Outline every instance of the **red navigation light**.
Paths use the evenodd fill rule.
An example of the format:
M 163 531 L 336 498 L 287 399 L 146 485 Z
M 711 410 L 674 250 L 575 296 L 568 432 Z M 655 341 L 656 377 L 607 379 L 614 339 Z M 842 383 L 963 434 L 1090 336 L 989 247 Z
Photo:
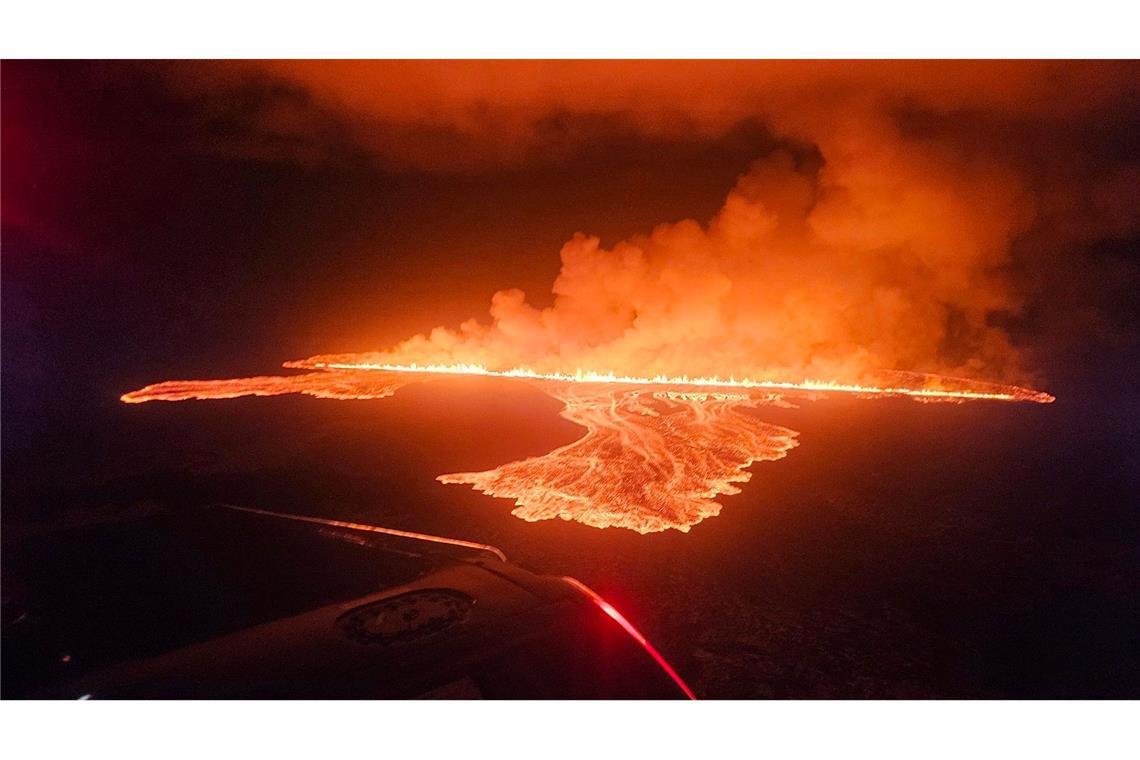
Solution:
M 640 644 L 643 648 L 671 678 L 690 700 L 696 700 L 696 696 L 675 670 L 636 627 L 631 623 L 614 607 L 601 596 L 577 579 L 566 576 L 562 579 L 583 593 L 611 618 L 615 621 L 636 641 Z

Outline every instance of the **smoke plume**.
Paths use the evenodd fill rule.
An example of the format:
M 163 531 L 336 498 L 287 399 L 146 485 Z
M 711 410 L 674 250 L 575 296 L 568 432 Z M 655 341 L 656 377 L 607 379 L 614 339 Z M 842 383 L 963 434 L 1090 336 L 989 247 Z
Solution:
M 355 361 L 407 364 L 476 363 L 496 370 L 523 366 L 540 372 L 607 371 L 637 375 L 714 375 L 857 381 L 879 371 L 910 370 L 1010 382 L 1034 382 L 1033 363 L 1007 329 L 1025 314 L 1028 299 L 1058 287 L 1037 276 L 1076 247 L 1137 234 L 1136 158 L 1118 138 L 1137 117 L 1136 66 L 1109 62 L 471 62 L 361 62 L 240 64 L 194 75 L 207 88 L 261 76 L 279 84 L 270 106 L 256 111 L 258 130 L 292 146 L 328 132 L 330 114 L 340 114 L 341 136 L 389 163 L 458 172 L 482 165 L 564 160 L 602 128 L 703 139 L 750 118 L 764 123 L 786 147 L 767 149 L 737 180 L 713 219 L 671 221 L 609 246 L 585 230 L 566 241 L 551 292 L 532 298 L 512 287 L 493 293 L 488 317 L 436 329 Z
M 576 234 L 561 249 L 561 270 L 552 287 L 553 304 L 538 309 L 516 288 L 493 294 L 488 321 L 469 320 L 453 330 L 442 326 L 367 358 L 386 363 L 476 363 L 495 369 L 527 367 L 546 372 L 590 370 L 636 374 L 818 378 L 853 381 L 875 371 L 900 369 L 1015 380 L 1022 367 L 1004 331 L 987 323 L 987 315 L 998 310 L 1016 310 L 1020 303 L 1002 275 L 1012 239 L 1033 221 L 1033 202 L 1013 172 L 1002 165 L 904 141 L 887 123 L 868 119 L 850 123 L 817 141 L 822 161 L 800 159 L 781 149 L 760 159 L 737 181 L 714 218 L 704 224 L 691 219 L 666 224 L 607 248 L 589 234 Z

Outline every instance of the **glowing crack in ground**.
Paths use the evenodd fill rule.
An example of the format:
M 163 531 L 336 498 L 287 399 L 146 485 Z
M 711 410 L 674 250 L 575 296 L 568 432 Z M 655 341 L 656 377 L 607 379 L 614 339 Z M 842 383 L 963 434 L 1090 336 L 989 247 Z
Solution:
M 587 430 L 581 438 L 544 455 L 511 462 L 487 471 L 446 474 L 436 478 L 445 484 L 467 484 L 486 494 L 515 501 L 514 515 L 529 522 L 560 518 L 599 528 L 620 527 L 644 533 L 675 529 L 683 531 L 722 510 L 716 496 L 741 492 L 736 484 L 750 481 L 752 462 L 781 459 L 796 443 L 797 432 L 758 420 L 749 410 L 765 404 L 788 405 L 782 397 L 790 393 L 810 398 L 833 393 L 849 393 L 864 397 L 906 396 L 916 400 L 960 402 L 979 400 L 1052 402 L 1051 395 L 1023 388 L 924 375 L 893 373 L 891 382 L 874 385 L 852 385 L 806 381 L 799 383 L 711 378 L 627 377 L 605 373 L 545 374 L 524 370 L 493 371 L 472 365 L 427 366 L 318 361 L 319 357 L 286 365 L 314 370 L 304 374 L 201 381 L 167 381 L 122 395 L 127 404 L 159 400 L 217 399 L 297 393 L 331 399 L 378 399 L 390 396 L 407 384 L 459 374 L 512 378 L 533 384 L 565 405 L 560 415 Z

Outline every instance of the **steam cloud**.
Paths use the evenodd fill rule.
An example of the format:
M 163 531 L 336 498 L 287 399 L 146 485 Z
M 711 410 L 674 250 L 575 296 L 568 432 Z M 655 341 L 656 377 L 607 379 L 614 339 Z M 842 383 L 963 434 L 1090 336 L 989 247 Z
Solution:
M 564 245 L 550 308 L 534 308 L 520 290 L 501 290 L 492 297 L 489 322 L 469 320 L 456 329 L 438 328 L 368 358 L 391 363 L 475 363 L 498 369 L 523 366 L 543 371 L 608 370 L 631 374 L 706 375 L 857 380 L 873 371 L 903 369 L 1008 379 L 1020 374 L 1019 358 L 1003 331 L 987 324 L 987 313 L 1019 305 L 1000 272 L 1012 238 L 1032 221 L 1033 205 L 1012 171 L 906 142 L 885 123 L 855 122 L 817 142 L 824 162 L 804 161 L 781 149 L 757 161 L 732 189 L 717 215 L 705 226 L 691 219 L 665 225 L 605 249 L 597 238 L 579 233 Z
M 759 158 L 739 179 L 712 220 L 671 222 L 607 248 L 589 234 L 577 234 L 563 246 L 551 307 L 538 308 L 518 289 L 501 290 L 492 296 L 489 320 L 438 328 L 375 354 L 353 355 L 351 361 L 481 364 L 497 370 L 523 366 L 544 372 L 595 370 L 630 374 L 707 375 L 858 381 L 883 370 L 911 370 L 1015 382 L 1032 382 L 1031 363 L 1001 325 L 1025 306 L 1026 286 L 1015 277 L 1014 245 L 1037 247 L 1043 261 L 1062 249 L 1137 234 L 1136 158 L 1095 156 L 1100 138 L 1083 136 L 1108 114 L 1130 115 L 1137 102 L 1134 64 L 1022 62 L 872 62 L 639 63 L 635 62 L 427 62 L 307 64 L 271 63 L 256 71 L 298 88 L 303 109 L 347 115 L 353 139 L 387 160 L 453 170 L 483 163 L 532 161 L 591 135 L 574 132 L 600 113 L 646 135 L 715 134 L 748 117 L 762 120 L 789 143 L 811 145 L 812 152 L 778 149 Z M 296 136 L 311 122 L 280 103 L 259 114 L 261 129 Z M 570 126 L 550 137 L 549 120 L 557 116 Z M 224 77 L 248 76 L 247 68 L 228 68 Z

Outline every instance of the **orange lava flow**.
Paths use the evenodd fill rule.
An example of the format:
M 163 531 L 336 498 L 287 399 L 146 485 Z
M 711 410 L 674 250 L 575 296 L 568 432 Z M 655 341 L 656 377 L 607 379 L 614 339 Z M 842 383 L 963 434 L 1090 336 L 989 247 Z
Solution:
M 447 376 L 470 375 L 526 380 L 564 404 L 561 416 L 585 429 L 581 438 L 546 454 L 508 463 L 488 471 L 445 474 L 436 479 L 445 484 L 466 484 L 490 496 L 514 500 L 514 515 L 529 522 L 558 518 L 600 528 L 621 527 L 645 534 L 672 529 L 683 531 L 722 510 L 716 496 L 741 492 L 737 484 L 750 481 L 753 462 L 782 459 L 796 444 L 797 432 L 758 420 L 751 411 L 764 404 L 786 404 L 781 396 L 814 397 L 837 392 L 865 397 L 906 397 L 921 401 L 965 402 L 975 400 L 1053 402 L 1051 394 L 1018 387 L 918 374 L 892 373 L 885 384 L 855 385 L 814 381 L 790 382 L 708 377 L 629 377 L 606 373 L 545 374 L 523 369 L 497 371 L 474 365 L 392 365 L 318 357 L 285 365 L 315 371 L 289 376 L 263 376 L 224 380 L 170 381 L 147 386 L 120 397 L 125 403 L 266 396 L 296 393 L 331 399 L 381 399 L 409 384 Z
M 736 485 L 752 478 L 746 470 L 754 461 L 781 459 L 795 444 L 796 432 L 758 420 L 740 412 L 764 402 L 744 395 L 645 392 L 637 388 L 578 387 L 568 383 L 543 383 L 543 390 L 566 404 L 561 416 L 587 429 L 584 437 L 544 455 L 513 462 L 488 471 L 442 475 L 436 479 L 447 484 L 467 484 L 491 496 L 515 499 L 514 515 L 530 522 L 562 517 L 598 528 L 623 527 L 643 534 L 672 528 L 687 532 L 692 525 L 720 513 L 721 505 L 713 500 L 718 494 L 740 493 Z
M 220 380 L 170 381 L 149 385 L 121 396 L 120 401 L 133 404 L 155 401 L 168 401 L 228 399 L 246 396 L 271 396 L 297 393 L 322 398 L 343 400 L 376 399 L 388 397 L 407 384 L 414 382 L 414 378 L 359 372 L 314 372 L 295 376 L 265 376 Z

